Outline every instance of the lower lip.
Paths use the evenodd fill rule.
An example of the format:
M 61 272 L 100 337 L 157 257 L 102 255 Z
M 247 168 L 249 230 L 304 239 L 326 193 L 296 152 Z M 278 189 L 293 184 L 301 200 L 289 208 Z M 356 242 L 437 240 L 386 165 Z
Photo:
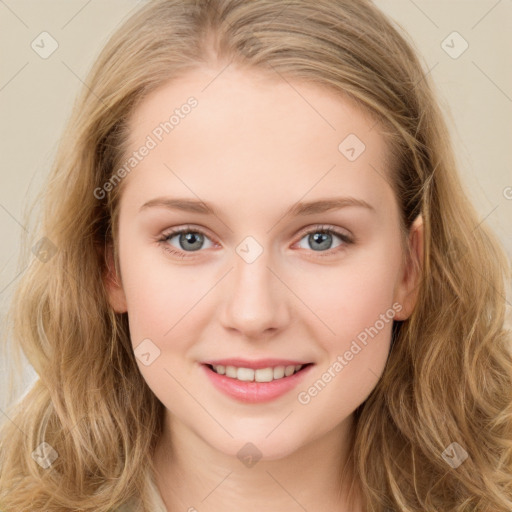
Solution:
M 247 403 L 261 403 L 273 400 L 285 394 L 294 388 L 300 382 L 314 365 L 310 364 L 291 376 L 262 383 L 254 381 L 242 381 L 215 373 L 209 366 L 203 364 L 202 366 L 208 377 L 216 388 L 225 394 L 239 401 Z

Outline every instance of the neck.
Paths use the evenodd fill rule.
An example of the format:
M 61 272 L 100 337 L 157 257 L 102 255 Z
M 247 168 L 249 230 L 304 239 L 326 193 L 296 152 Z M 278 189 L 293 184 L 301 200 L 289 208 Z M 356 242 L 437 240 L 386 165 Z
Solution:
M 243 464 L 240 459 L 219 451 L 197 436 L 195 432 L 176 418 L 172 417 L 166 412 L 164 431 L 155 451 L 154 460 L 156 471 L 155 479 L 164 503 L 169 512 L 180 510 L 208 512 L 229 508 L 248 512 L 271 508 L 276 512 L 302 509 L 311 512 L 334 510 L 341 512 L 362 512 L 356 489 L 354 496 L 354 502 L 350 502 L 350 487 L 353 477 L 353 472 L 349 457 L 353 424 L 352 416 L 320 438 L 312 440 L 294 452 L 279 459 L 267 460 L 263 458 L 254 463 Z

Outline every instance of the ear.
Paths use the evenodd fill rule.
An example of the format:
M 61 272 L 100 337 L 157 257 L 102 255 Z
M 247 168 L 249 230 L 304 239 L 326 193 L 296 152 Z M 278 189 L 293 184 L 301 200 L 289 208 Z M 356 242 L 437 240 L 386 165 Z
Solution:
M 105 260 L 107 268 L 104 274 L 104 282 L 108 297 L 109 302 L 116 313 L 123 313 L 127 312 L 127 305 L 124 291 L 120 277 L 117 273 L 114 262 L 113 248 L 111 244 L 108 244 L 105 249 Z
M 406 255 L 405 263 L 402 268 L 398 281 L 395 288 L 394 300 L 402 305 L 402 309 L 395 316 L 395 320 L 406 320 L 412 313 L 416 304 L 418 295 L 422 271 L 424 254 L 423 252 L 424 244 L 423 216 L 419 214 L 411 225 L 408 241 L 410 249 L 410 255 Z

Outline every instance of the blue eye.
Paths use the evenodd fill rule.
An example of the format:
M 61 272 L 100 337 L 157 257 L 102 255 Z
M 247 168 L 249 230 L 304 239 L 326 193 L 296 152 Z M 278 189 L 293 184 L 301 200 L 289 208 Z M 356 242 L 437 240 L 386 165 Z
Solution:
M 189 253 L 199 252 L 204 248 L 211 248 L 214 244 L 202 229 L 189 226 L 164 233 L 158 240 L 166 251 L 180 258 L 194 257 Z M 300 247 L 306 249 L 311 248 L 312 252 L 317 253 L 318 256 L 329 256 L 338 251 L 345 249 L 347 245 L 353 244 L 354 240 L 348 235 L 329 226 L 317 225 L 303 233 L 299 242 L 305 239 L 309 247 Z M 342 241 L 332 248 L 333 238 L 337 238 Z M 171 243 L 176 237 L 178 246 Z M 204 247 L 205 241 L 209 241 L 210 246 Z
M 306 249 L 311 247 L 314 252 L 320 252 L 324 253 L 328 251 L 328 254 L 332 254 L 331 250 L 340 247 L 353 243 L 353 240 L 346 234 L 328 227 L 317 226 L 314 229 L 307 231 L 300 241 L 305 240 L 309 247 L 305 247 Z M 332 248 L 332 243 L 336 237 L 342 241 Z
M 195 252 L 199 251 L 204 243 L 205 239 L 208 239 L 207 235 L 202 231 L 196 228 L 181 228 L 181 229 L 170 232 L 164 235 L 159 241 L 164 242 L 164 248 L 170 252 L 181 257 L 186 257 L 179 251 L 191 252 Z M 178 250 L 173 249 L 170 247 L 175 247 L 169 242 L 174 238 L 176 238 L 179 245 Z

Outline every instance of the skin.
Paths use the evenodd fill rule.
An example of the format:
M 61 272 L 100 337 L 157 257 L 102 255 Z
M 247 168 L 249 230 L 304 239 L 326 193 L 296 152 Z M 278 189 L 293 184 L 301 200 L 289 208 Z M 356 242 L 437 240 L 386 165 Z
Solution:
M 298 403 L 297 393 L 308 389 L 350 346 L 352 341 L 397 302 L 402 307 L 394 319 L 408 319 L 416 302 L 418 273 L 412 261 L 422 262 L 422 217 L 417 218 L 409 234 L 413 258 L 402 261 L 398 204 L 386 177 L 387 146 L 374 121 L 345 99 L 315 85 L 285 80 L 231 67 L 227 69 L 204 67 L 154 91 L 137 107 L 130 120 L 130 153 L 140 147 L 154 128 L 193 95 L 200 104 L 123 179 L 118 232 L 120 274 L 108 282 L 110 304 L 117 312 L 128 312 L 133 349 L 148 337 L 161 353 L 148 367 L 136 359 L 145 381 L 166 408 L 165 431 L 156 450 L 157 483 L 168 510 L 217 511 L 228 505 L 232 510 L 258 511 L 270 508 L 274 511 L 362 511 L 359 503 L 352 509 L 347 504 L 348 475 L 342 483 L 337 473 L 347 457 L 354 410 L 369 396 L 384 368 L 391 343 L 391 321 L 307 404 Z M 247 405 L 228 397 L 212 387 L 199 362 L 236 356 L 251 359 L 277 357 L 316 363 L 300 387 L 268 403 Z M 282 216 L 294 203 L 349 195 L 369 202 L 376 212 L 355 205 L 304 217 Z M 149 200 L 163 196 L 199 199 L 215 206 L 218 216 L 152 207 L 139 210 Z M 178 234 L 164 242 L 156 240 L 171 229 L 190 225 L 207 231 L 202 247 L 194 252 Z M 327 225 L 357 239 L 351 245 L 334 235 L 320 251 L 305 232 L 317 224 Z M 341 141 L 351 132 L 364 142 L 366 150 L 352 163 L 337 149 Z M 238 255 L 235 248 L 249 235 L 261 245 L 263 253 L 250 264 Z M 236 454 L 248 441 L 254 444 L 263 456 L 253 467 L 245 467 Z M 184 260 L 165 251 L 165 244 L 186 255 Z

